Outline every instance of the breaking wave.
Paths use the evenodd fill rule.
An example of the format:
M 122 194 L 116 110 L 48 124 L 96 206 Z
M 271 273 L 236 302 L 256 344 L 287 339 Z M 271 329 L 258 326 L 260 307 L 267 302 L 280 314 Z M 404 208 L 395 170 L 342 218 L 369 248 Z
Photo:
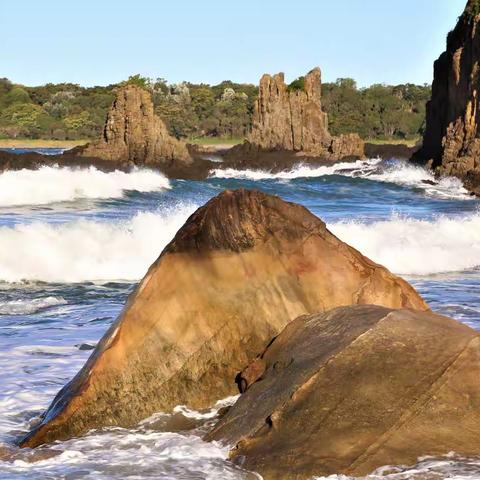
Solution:
M 142 278 L 148 268 L 159 255 L 164 247 L 172 238 L 188 217 L 197 207 L 192 204 L 187 204 L 161 213 L 142 212 L 125 222 L 111 223 L 83 220 L 57 225 L 39 222 L 0 228 L 0 280 L 8 282 L 16 282 L 27 280 L 54 282 L 72 282 L 121 280 L 134 281 Z
M 62 297 L 57 297 L 49 296 L 51 297 L 32 299 L 23 299 L 11 300 L 0 302 L 0 315 L 29 315 L 48 308 L 63 305 L 67 303 Z
M 141 212 L 126 222 L 110 223 L 83 220 L 57 225 L 40 222 L 0 228 L 0 281 L 17 282 L 25 280 L 56 282 L 107 281 L 116 280 L 136 281 L 142 278 L 148 268 L 197 206 L 193 204 L 184 204 L 161 213 Z M 440 216 L 434 219 L 423 220 L 394 216 L 387 220 L 370 223 L 343 221 L 329 224 L 330 230 L 341 239 L 375 261 L 385 266 L 397 274 L 424 275 L 470 270 L 480 266 L 480 213 L 474 213 L 466 216 L 456 217 Z
M 429 220 L 423 220 L 394 216 L 388 220 L 371 223 L 363 223 L 352 221 L 344 221 L 328 225 L 329 229 L 340 238 L 376 262 L 381 264 L 398 274 L 424 275 L 441 273 L 456 272 L 474 269 L 480 267 L 480 212 L 460 217 L 452 217 L 442 216 Z
M 340 162 L 332 165 L 314 166 L 303 164 L 299 164 L 290 170 L 275 172 L 260 170 L 236 170 L 231 168 L 223 169 L 215 169 L 210 172 L 210 178 L 240 179 L 257 181 L 266 180 L 289 180 L 301 178 L 316 178 L 325 176 L 338 175 L 354 178 L 361 178 L 415 188 L 419 189 L 429 196 L 444 198 L 469 199 L 468 191 L 462 186 L 461 180 L 451 177 L 435 178 L 432 172 L 420 166 L 414 165 L 404 160 L 394 160 L 384 161 L 380 159 L 371 159 L 352 162 Z
M 92 199 L 119 198 L 123 196 L 125 192 L 133 190 L 143 192 L 147 192 L 170 188 L 169 181 L 163 174 L 149 170 L 136 169 L 128 173 L 116 170 L 112 172 L 102 172 L 94 167 L 84 168 L 75 168 L 52 166 L 45 166 L 35 170 L 24 169 L 16 171 L 7 171 L 0 174 L 0 207 L 46 204 L 57 202 L 73 201 L 80 199 Z

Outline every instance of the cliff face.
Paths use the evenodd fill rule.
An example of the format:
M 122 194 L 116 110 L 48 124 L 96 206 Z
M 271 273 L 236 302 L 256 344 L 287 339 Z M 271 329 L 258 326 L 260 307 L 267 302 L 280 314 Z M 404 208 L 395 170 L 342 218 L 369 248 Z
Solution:
M 163 164 L 170 165 L 174 162 L 191 163 L 192 159 L 184 143 L 170 136 L 164 123 L 154 112 L 153 104 L 150 94 L 143 89 L 132 85 L 128 85 L 118 90 L 116 97 L 108 114 L 101 140 L 75 150 L 76 154 L 87 157 L 97 157 L 101 159 L 122 162 L 130 162 L 136 165 L 154 165 Z
M 427 124 L 422 148 L 414 158 L 430 161 L 432 167 L 441 174 L 454 175 L 464 180 L 466 187 L 480 195 L 480 143 L 479 120 L 480 54 L 480 31 L 478 27 L 480 20 L 480 0 L 470 0 L 453 31 L 448 34 L 447 49 L 434 64 L 434 79 L 432 87 L 432 97 L 427 106 Z
M 129 300 L 123 312 L 102 339 L 81 371 L 59 392 L 41 422 L 22 444 L 32 447 L 40 444 L 83 434 L 90 429 L 111 425 L 130 426 L 158 411 L 169 411 L 178 404 L 198 409 L 208 407 L 217 400 L 236 393 L 234 380 L 237 373 L 264 350 L 269 341 L 293 319 L 302 314 L 320 312 L 342 305 L 372 303 L 394 308 L 401 307 L 425 310 L 428 306 L 409 284 L 363 256 L 330 233 L 323 222 L 303 207 L 260 192 L 239 190 L 221 193 L 192 215 L 153 265 Z
M 260 81 L 258 98 L 255 107 L 252 131 L 248 139 L 250 143 L 260 149 L 268 151 L 281 150 L 299 152 L 308 155 L 336 159 L 346 157 L 363 156 L 363 143 L 357 135 L 346 135 L 333 139 L 328 130 L 328 123 L 327 114 L 323 112 L 321 101 L 321 70 L 316 68 L 298 81 L 294 82 L 295 86 L 286 86 L 284 79 L 284 74 L 264 75 Z

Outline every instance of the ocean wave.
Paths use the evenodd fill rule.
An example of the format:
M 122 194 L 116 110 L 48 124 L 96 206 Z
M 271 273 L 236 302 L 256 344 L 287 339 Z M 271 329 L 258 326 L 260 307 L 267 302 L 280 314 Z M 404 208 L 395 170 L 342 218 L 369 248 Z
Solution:
M 397 274 L 424 275 L 462 271 L 474 269 L 480 266 L 480 213 L 474 213 L 469 215 L 458 217 L 439 216 L 430 220 L 423 220 L 394 216 L 387 220 L 370 223 L 364 223 L 352 221 L 344 221 L 328 225 L 329 229 L 337 236 L 376 262 L 382 264 Z
M 0 228 L 0 280 L 7 282 L 19 282 L 25 280 L 53 282 L 72 282 L 122 280 L 133 281 L 141 279 L 148 268 L 197 206 L 192 204 L 184 204 L 176 208 L 159 213 L 145 212 L 138 213 L 128 221 L 119 223 L 109 223 L 83 220 L 57 225 L 39 222 Z
M 423 191 L 426 195 L 441 198 L 469 199 L 469 195 L 459 179 L 451 177 L 436 178 L 432 172 L 420 166 L 412 164 L 404 160 L 394 160 L 384 161 L 380 159 L 369 159 L 352 162 L 341 162 L 326 166 L 313 166 L 301 163 L 289 170 L 277 172 L 250 169 L 238 170 L 230 168 L 224 169 L 215 169 L 210 172 L 210 178 L 240 179 L 257 181 L 266 180 L 288 180 L 304 178 L 315 178 L 327 176 L 338 175 L 354 178 L 363 178 L 375 181 L 416 188 Z
M 11 300 L 0 302 L 0 315 L 29 315 L 51 307 L 63 305 L 67 304 L 66 300 L 61 297 L 50 296 L 45 298 L 29 299 L 23 299 Z
M 161 173 L 143 169 L 136 169 L 128 173 L 120 171 L 102 172 L 94 167 L 84 168 L 75 168 L 52 166 L 45 166 L 35 170 L 24 169 L 16 171 L 6 171 L 0 174 L 0 207 L 47 204 L 57 202 L 72 201 L 80 199 L 90 199 L 121 198 L 126 191 L 133 190 L 147 192 L 170 188 L 169 180 Z
M 136 281 L 142 278 L 148 268 L 197 206 L 193 204 L 184 204 L 162 212 L 140 212 L 126 222 L 112 223 L 82 220 L 58 225 L 39 222 L 0 228 L 0 281 L 19 282 L 24 280 L 54 282 L 109 281 L 117 280 Z M 480 212 L 460 217 L 439 216 L 428 221 L 397 216 L 392 216 L 388 220 L 369 223 L 354 221 L 342 221 L 329 224 L 330 230 L 342 240 L 351 245 L 373 260 L 385 266 L 397 274 L 426 275 L 469 270 L 480 266 Z
M 274 179 L 283 180 L 289 180 L 299 178 L 313 178 L 331 175 L 341 175 L 355 176 L 363 172 L 373 171 L 381 161 L 380 159 L 371 159 L 369 160 L 360 160 L 353 162 L 341 162 L 328 166 L 313 166 L 301 163 L 288 170 L 273 172 L 265 170 L 254 170 L 252 169 L 238 170 L 231 168 L 222 169 L 222 168 L 210 170 L 210 177 L 217 178 L 254 180 L 254 181 Z

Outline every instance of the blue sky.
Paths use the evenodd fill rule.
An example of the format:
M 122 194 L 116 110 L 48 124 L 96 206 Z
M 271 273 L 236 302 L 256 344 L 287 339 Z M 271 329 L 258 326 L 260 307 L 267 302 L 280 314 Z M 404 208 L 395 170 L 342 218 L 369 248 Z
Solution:
M 444 50 L 446 33 L 452 29 L 467 0 L 244 0 L 240 2 L 225 0 L 0 0 L 0 74 L 16 82 L 30 85 L 66 81 L 87 85 L 104 85 L 122 80 L 135 73 L 153 77 L 162 77 L 171 82 L 186 80 L 194 82 L 217 83 L 225 79 L 256 83 L 263 72 L 284 71 L 289 81 L 318 65 L 322 68 L 324 82 L 341 77 L 353 77 L 362 86 L 378 83 L 431 83 L 433 61 Z

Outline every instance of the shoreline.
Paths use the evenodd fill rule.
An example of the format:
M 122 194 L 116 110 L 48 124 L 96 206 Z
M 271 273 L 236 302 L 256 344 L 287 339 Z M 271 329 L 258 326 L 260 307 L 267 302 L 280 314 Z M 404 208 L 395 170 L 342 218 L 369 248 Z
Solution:
M 77 146 L 84 145 L 90 141 L 86 139 L 82 140 L 56 140 L 34 139 L 0 139 L 0 148 L 62 148 L 69 149 L 73 148 Z

